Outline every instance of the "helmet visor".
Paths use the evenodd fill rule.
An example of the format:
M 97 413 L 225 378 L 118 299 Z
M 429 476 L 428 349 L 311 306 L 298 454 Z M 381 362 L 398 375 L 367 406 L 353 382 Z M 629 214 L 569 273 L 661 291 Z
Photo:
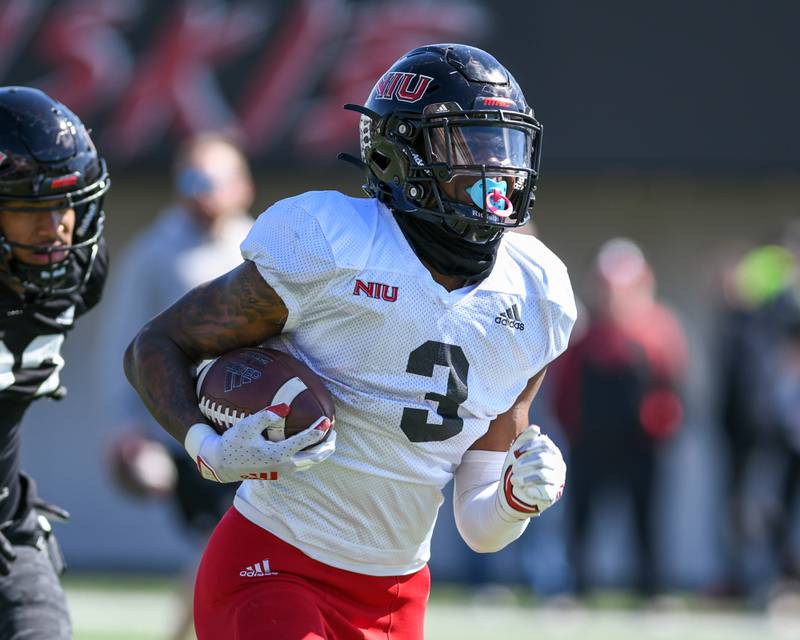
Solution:
M 435 163 L 445 163 L 452 167 L 463 166 L 481 166 L 502 167 L 531 169 L 531 156 L 532 140 L 530 131 L 507 126 L 489 125 L 463 125 L 455 126 L 443 125 L 430 128 L 430 162 Z

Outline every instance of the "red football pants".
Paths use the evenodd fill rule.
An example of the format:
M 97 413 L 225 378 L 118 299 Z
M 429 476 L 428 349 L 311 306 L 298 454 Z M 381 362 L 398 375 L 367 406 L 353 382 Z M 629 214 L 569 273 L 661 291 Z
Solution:
M 416 573 L 402 576 L 376 577 L 338 569 L 314 560 L 248 520 L 232 507 L 218 524 L 207 545 L 197 575 L 194 603 L 195 624 L 198 640 L 422 640 L 424 614 L 429 592 L 430 578 L 427 566 Z

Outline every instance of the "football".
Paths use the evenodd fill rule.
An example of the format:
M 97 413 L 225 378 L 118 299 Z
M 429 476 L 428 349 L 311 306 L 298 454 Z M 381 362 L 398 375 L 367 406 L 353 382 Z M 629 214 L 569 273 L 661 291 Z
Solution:
M 264 434 L 269 441 L 280 441 L 300 432 L 322 417 L 327 417 L 333 426 L 335 419 L 333 398 L 320 378 L 306 365 L 292 356 L 278 350 L 265 348 L 240 348 L 222 355 L 198 367 L 196 386 L 199 409 L 220 434 L 235 424 L 239 419 L 273 405 L 284 403 L 291 407 L 283 428 L 267 429 Z

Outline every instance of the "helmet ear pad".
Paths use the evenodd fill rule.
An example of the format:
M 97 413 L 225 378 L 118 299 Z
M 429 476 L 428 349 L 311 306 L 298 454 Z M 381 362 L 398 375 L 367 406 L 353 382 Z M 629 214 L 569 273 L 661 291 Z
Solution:
M 377 126 L 372 133 L 370 141 L 364 150 L 364 158 L 366 162 L 369 187 L 365 186 L 367 192 L 377 197 L 392 208 L 401 211 L 415 211 L 420 208 L 431 206 L 436 202 L 434 183 L 434 178 L 421 179 L 418 177 L 410 181 L 412 156 L 415 152 L 404 139 L 400 145 L 381 134 Z
M 393 209 L 409 212 L 427 208 L 441 209 L 441 199 L 437 185 L 453 177 L 446 166 L 434 165 L 430 170 L 420 171 L 414 168 L 425 166 L 425 154 L 422 130 L 412 122 L 412 118 L 401 120 L 391 117 L 371 122 L 367 119 L 369 133 L 365 138 L 362 148 L 362 157 L 366 164 L 369 186 L 365 185 L 367 192 L 380 198 Z M 397 129 L 405 125 L 407 134 L 403 135 Z
M 367 161 L 368 168 L 372 171 L 379 180 L 385 183 L 399 186 L 404 184 L 409 174 L 409 159 L 397 145 L 392 143 L 380 134 L 374 134 L 369 150 Z

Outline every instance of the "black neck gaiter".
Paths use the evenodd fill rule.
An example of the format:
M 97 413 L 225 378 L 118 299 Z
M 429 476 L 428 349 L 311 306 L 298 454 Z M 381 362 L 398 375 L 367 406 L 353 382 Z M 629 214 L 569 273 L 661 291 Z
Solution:
M 442 275 L 462 277 L 469 283 L 479 282 L 488 276 L 493 267 L 502 234 L 498 234 L 496 238 L 486 243 L 476 243 L 465 240 L 454 234 L 441 224 L 424 220 L 408 214 L 394 213 L 394 217 L 405 236 L 419 258 Z

